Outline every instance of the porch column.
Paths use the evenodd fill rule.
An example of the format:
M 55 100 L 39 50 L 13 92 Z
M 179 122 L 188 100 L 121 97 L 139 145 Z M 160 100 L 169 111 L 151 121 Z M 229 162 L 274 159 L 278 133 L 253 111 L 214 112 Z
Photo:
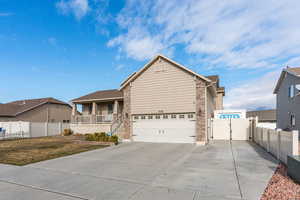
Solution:
M 113 120 L 116 120 L 118 116 L 119 103 L 116 99 L 114 102 L 113 111 Z
M 73 103 L 72 104 L 72 116 L 76 115 L 77 113 L 77 104 Z
M 97 105 L 95 101 L 94 103 L 93 101 L 92 106 L 91 121 L 91 123 L 96 123 L 96 109 Z
M 96 102 L 93 102 L 92 105 L 92 113 L 90 114 L 95 115 L 96 115 L 96 105 L 97 107 Z

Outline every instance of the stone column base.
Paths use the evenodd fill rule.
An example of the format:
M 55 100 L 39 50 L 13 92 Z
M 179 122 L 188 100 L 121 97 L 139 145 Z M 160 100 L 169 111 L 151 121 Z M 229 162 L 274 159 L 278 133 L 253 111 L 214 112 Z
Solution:
M 207 144 L 207 142 L 205 141 L 196 141 L 196 145 L 198 146 L 199 144 L 199 146 L 203 146 Z
M 130 139 L 122 139 L 122 142 L 132 142 L 132 140 Z

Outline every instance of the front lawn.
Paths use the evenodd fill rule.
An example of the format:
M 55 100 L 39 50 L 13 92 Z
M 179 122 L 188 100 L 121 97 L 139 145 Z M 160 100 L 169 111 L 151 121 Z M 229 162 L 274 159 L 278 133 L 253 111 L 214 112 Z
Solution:
M 85 141 L 84 137 L 80 136 L 54 136 L 52 137 L 33 138 L 23 139 L 19 139 L 0 141 L 0 163 L 9 164 L 20 165 L 20 166 L 32 163 L 55 158 L 96 149 L 103 148 L 109 146 L 97 142 L 93 142 Z

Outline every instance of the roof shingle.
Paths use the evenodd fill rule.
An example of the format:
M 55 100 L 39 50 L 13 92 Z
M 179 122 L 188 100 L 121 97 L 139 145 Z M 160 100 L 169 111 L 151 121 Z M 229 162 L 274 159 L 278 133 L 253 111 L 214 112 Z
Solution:
M 70 106 L 70 105 L 62 101 L 50 97 L 46 98 L 34 99 L 20 100 L 11 102 L 4 104 L 0 104 L 0 116 L 16 116 L 16 115 L 44 104 L 49 103 L 59 104 L 66 105 Z
M 292 67 L 294 68 L 289 67 L 288 69 L 287 67 L 287 70 L 297 75 L 300 75 L 300 67 Z
M 112 89 L 114 90 L 107 90 L 97 91 L 86 95 L 72 100 L 71 101 L 75 103 L 78 102 L 84 101 L 97 100 L 114 99 L 114 98 L 116 99 L 123 98 L 123 92 L 116 89 Z

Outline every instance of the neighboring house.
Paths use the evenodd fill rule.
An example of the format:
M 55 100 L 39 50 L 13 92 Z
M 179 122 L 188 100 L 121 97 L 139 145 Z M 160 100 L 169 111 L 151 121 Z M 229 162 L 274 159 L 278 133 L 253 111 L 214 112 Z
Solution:
M 276 114 L 277 116 L 277 128 L 285 130 L 300 130 L 300 95 L 299 91 L 300 87 L 299 88 L 300 80 L 300 67 L 294 68 L 286 67 L 288 68 L 283 69 L 274 91 L 274 95 L 275 93 L 277 102 L 276 104 L 277 110 Z
M 269 122 L 270 123 L 276 123 L 276 109 L 270 109 L 268 110 L 261 110 L 251 111 L 247 111 L 246 116 L 248 117 L 246 118 L 253 117 L 258 117 L 258 122 L 265 123 Z
M 73 105 L 72 120 L 71 128 L 78 133 L 89 133 L 102 131 L 117 134 L 124 139 L 136 141 L 155 142 L 199 143 L 203 144 L 207 142 L 208 138 L 209 120 L 213 115 L 214 110 L 223 108 L 223 97 L 225 94 L 225 89 L 219 86 L 219 76 L 210 76 L 206 77 L 196 73 L 162 55 L 158 55 L 137 72 L 129 76 L 121 85 L 119 89 L 100 91 L 72 100 Z M 77 104 L 82 104 L 82 115 L 76 115 L 77 109 Z
M 17 121 L 38 122 L 56 122 L 69 123 L 71 117 L 72 107 L 68 104 L 59 100 L 50 97 L 50 98 L 33 99 L 21 100 L 11 102 L 3 104 L 0 104 L 0 121 Z
M 252 117 L 257 117 L 258 121 L 258 122 L 257 126 L 259 127 L 275 129 L 276 127 L 276 109 L 270 109 L 268 110 L 263 110 L 249 111 L 248 110 L 246 114 L 247 118 Z

